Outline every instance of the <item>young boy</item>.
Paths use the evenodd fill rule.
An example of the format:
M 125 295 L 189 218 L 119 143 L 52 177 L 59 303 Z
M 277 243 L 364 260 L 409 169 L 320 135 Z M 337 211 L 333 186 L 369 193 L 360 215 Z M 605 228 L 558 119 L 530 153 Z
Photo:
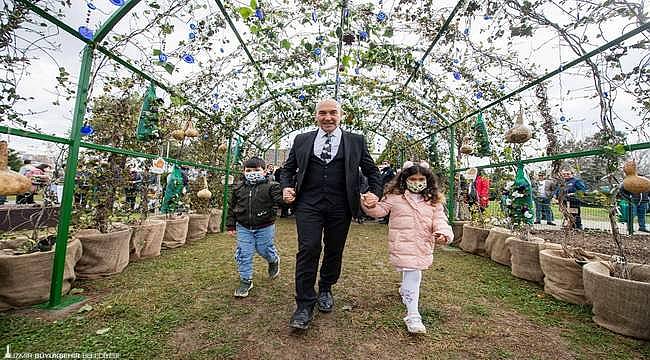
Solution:
M 253 286 L 252 280 L 253 272 L 253 257 L 256 252 L 268 262 L 268 274 L 271 280 L 279 276 L 279 263 L 280 259 L 274 244 L 275 227 L 274 223 L 277 211 L 277 206 L 281 205 L 282 199 L 280 184 L 273 181 L 269 181 L 266 175 L 264 160 L 254 157 L 244 163 L 244 179 L 234 185 L 228 209 L 228 213 L 226 226 L 229 234 L 237 236 L 237 246 L 235 254 L 235 258 L 240 276 L 240 284 L 234 293 L 235 297 L 246 297 Z

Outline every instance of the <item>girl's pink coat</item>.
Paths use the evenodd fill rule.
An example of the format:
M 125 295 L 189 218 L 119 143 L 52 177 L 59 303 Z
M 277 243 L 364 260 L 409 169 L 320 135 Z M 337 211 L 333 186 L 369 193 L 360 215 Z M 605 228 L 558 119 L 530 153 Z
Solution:
M 431 266 L 433 260 L 434 238 L 435 233 L 445 235 L 448 244 L 453 240 L 453 231 L 447 220 L 442 204 L 432 205 L 428 202 L 416 202 L 407 194 L 402 195 L 388 194 L 373 208 L 368 208 L 362 205 L 364 212 L 370 216 L 377 217 L 386 216 L 390 211 L 389 227 L 389 257 L 391 264 L 398 268 L 425 269 Z

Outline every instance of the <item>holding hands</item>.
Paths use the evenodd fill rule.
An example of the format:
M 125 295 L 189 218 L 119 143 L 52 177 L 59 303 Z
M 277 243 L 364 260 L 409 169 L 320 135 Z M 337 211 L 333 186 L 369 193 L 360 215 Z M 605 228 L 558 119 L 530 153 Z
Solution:
M 379 199 L 374 193 L 368 192 L 367 193 L 361 194 L 361 200 L 364 206 L 368 208 L 374 208 L 377 204 L 379 200 Z
M 448 242 L 446 236 L 445 236 L 442 234 L 438 233 L 434 233 L 434 241 L 436 245 L 447 245 Z
M 284 188 L 283 191 L 283 200 L 286 204 L 290 204 L 294 202 L 296 193 L 294 188 Z

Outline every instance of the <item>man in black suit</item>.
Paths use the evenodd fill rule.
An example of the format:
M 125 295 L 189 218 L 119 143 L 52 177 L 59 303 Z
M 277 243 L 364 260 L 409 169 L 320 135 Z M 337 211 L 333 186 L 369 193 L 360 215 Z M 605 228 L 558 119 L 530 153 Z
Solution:
M 359 182 L 359 168 L 368 179 L 370 192 L 363 195 L 363 202 L 370 207 L 377 202 L 382 193 L 379 171 L 370 155 L 363 136 L 343 131 L 339 128 L 342 113 L 340 105 L 334 100 L 328 99 L 320 102 L 316 107 L 316 120 L 320 129 L 297 136 L 284 165 L 281 180 L 284 201 L 289 204 L 294 203 L 298 236 L 298 252 L 296 256 L 296 268 L 295 279 L 297 308 L 290 321 L 290 327 L 300 329 L 307 329 L 314 315 L 314 307 L 317 302 L 319 310 L 323 312 L 331 312 L 334 304 L 331 288 L 338 280 L 341 270 L 342 256 L 352 215 L 357 213 L 360 201 Z M 314 288 L 318 270 L 318 264 L 322 249 L 321 240 L 324 244 L 323 259 L 320 271 L 319 289 L 318 296 Z

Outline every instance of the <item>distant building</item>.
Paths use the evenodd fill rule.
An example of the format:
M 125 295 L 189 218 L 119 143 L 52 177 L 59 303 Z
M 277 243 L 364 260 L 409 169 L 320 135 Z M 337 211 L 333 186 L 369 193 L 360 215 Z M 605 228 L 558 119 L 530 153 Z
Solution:
M 265 153 L 263 158 L 267 164 L 271 164 L 280 166 L 285 162 L 287 157 L 288 157 L 290 149 L 278 149 L 276 152 L 276 149 L 270 149 Z

